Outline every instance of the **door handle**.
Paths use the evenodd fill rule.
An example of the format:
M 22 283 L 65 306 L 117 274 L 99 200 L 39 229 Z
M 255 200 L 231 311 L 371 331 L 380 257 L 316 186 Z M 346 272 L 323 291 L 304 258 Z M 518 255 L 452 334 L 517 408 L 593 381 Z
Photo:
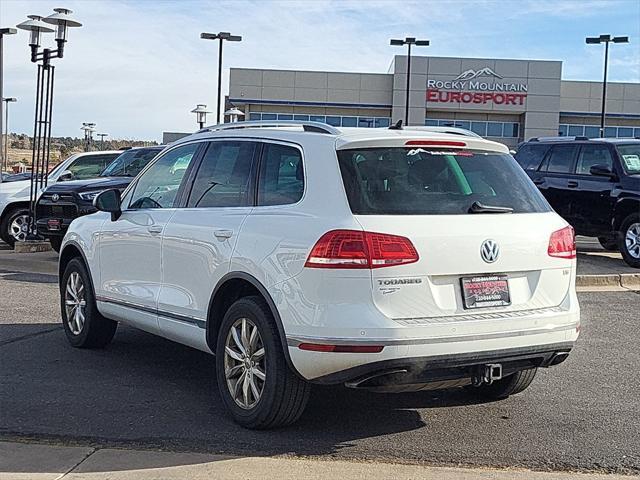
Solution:
M 149 233 L 154 234 L 158 234 L 162 233 L 163 229 L 164 228 L 160 225 L 152 225 L 148 227 L 148 229 Z
M 567 183 L 567 187 L 570 188 L 577 188 L 578 186 L 578 182 L 576 181 L 568 181 Z
M 533 182 L 536 185 L 540 185 L 544 183 L 545 181 L 545 179 L 541 178 L 540 178 L 533 180 Z
M 214 236 L 219 239 L 221 240 L 230 238 L 233 234 L 233 230 L 218 230 L 214 231 Z

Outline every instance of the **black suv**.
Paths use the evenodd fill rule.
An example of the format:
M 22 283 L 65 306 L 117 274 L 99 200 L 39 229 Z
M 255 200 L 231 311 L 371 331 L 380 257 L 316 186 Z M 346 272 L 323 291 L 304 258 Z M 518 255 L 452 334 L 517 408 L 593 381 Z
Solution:
M 580 235 L 597 237 L 605 249 L 620 251 L 625 261 L 632 267 L 640 268 L 640 139 L 589 139 L 585 137 L 533 138 L 520 146 L 515 157 L 554 209 L 570 223 Z
M 118 189 L 122 192 L 140 171 L 162 150 L 165 146 L 154 146 L 129 149 L 114 159 L 97 178 L 82 180 L 55 183 L 46 189 L 39 198 L 36 208 L 36 221 L 39 234 L 49 239 L 53 249 L 58 252 L 64 236 L 68 227 L 75 218 L 92 213 L 97 211 L 93 205 L 93 199 L 102 191 L 108 189 Z

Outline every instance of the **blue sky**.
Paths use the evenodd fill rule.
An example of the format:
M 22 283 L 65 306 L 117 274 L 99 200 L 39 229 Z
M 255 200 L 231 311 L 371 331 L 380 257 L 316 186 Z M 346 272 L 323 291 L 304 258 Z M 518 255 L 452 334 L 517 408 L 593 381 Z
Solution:
M 34 13 L 45 15 L 64 4 L 85 26 L 71 31 L 64 59 L 57 61 L 53 135 L 80 136 L 81 122 L 96 122 L 98 130 L 119 138 L 160 139 L 162 131 L 192 131 L 196 125 L 194 115 L 188 112 L 198 103 L 215 104 L 216 72 L 216 43 L 198 39 L 201 31 L 227 31 L 243 36 L 243 43 L 226 44 L 223 92 L 228 89 L 228 67 L 271 68 L 374 72 L 386 73 L 393 55 L 405 51 L 388 45 L 389 38 L 409 35 L 432 40 L 430 47 L 419 49 L 425 55 L 475 57 L 563 60 L 563 79 L 600 80 L 602 76 L 603 46 L 586 45 L 583 37 L 607 33 L 630 36 L 630 45 L 612 45 L 610 60 L 610 81 L 640 82 L 640 0 L 499 0 L 439 0 L 409 1 L 357 0 L 225 1 L 3 0 L 0 4 L 0 26 L 13 26 Z M 36 67 L 29 62 L 27 32 L 5 38 L 5 95 L 20 98 L 11 108 L 10 131 L 30 134 L 32 127 Z

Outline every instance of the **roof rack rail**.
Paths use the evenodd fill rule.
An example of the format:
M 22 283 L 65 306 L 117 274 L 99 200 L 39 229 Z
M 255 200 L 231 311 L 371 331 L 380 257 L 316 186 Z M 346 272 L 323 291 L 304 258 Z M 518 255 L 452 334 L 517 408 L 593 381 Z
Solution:
M 309 132 L 337 135 L 342 133 L 340 130 L 330 125 L 319 122 L 289 120 L 276 120 L 272 121 L 245 121 L 213 125 L 204 128 L 195 133 L 201 133 L 211 131 L 216 131 L 251 128 L 275 128 L 297 126 L 301 126 L 304 131 Z
M 577 140 L 582 141 L 591 139 L 585 136 L 549 136 L 547 137 L 534 137 L 529 140 L 534 142 L 543 141 L 573 141 Z
M 471 137 L 478 138 L 482 138 L 480 135 L 470 130 L 457 127 L 437 126 L 406 126 L 402 128 L 405 130 L 422 131 L 436 133 L 441 133 Z

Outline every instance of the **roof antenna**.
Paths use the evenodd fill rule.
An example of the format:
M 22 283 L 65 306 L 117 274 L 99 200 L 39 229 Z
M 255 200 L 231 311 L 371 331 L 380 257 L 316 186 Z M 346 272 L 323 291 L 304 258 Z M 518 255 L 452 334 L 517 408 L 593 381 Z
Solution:
M 401 130 L 403 129 L 402 124 L 403 123 L 402 120 L 399 120 L 397 123 L 388 127 L 391 130 Z

